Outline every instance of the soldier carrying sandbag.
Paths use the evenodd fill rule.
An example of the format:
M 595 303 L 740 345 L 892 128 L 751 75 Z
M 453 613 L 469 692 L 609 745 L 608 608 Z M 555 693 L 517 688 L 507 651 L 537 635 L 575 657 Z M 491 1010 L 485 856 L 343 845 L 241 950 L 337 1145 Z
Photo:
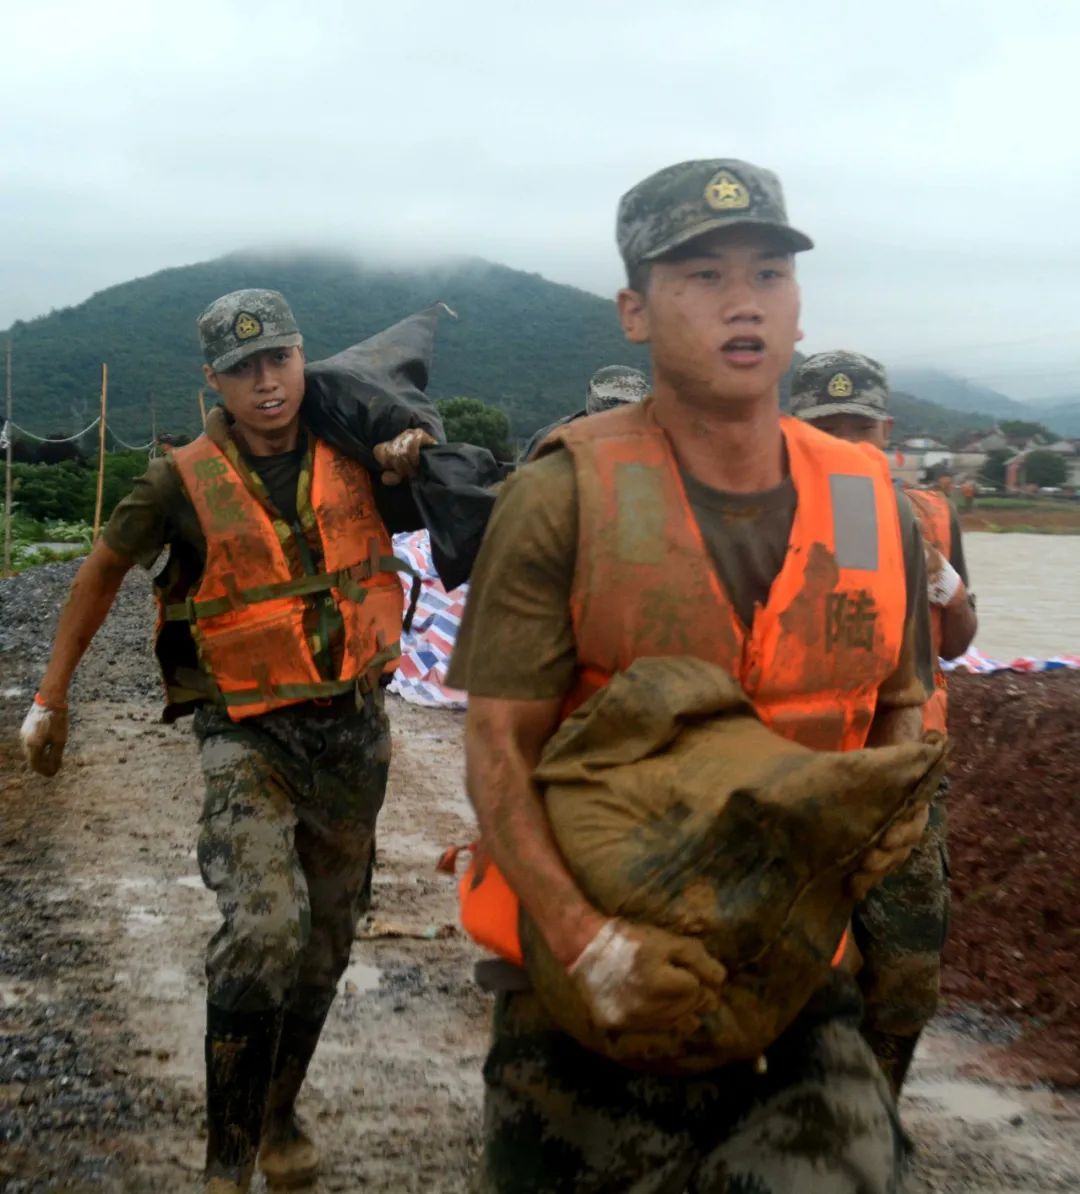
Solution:
M 946 838 L 947 779 L 940 792 L 931 807 L 928 829 L 906 864 L 873 890 L 856 911 L 853 928 L 863 958 L 859 978 L 866 1006 L 863 1030 L 898 1097 L 920 1036 L 937 1008 L 941 982 L 941 959 L 947 933 L 950 903 Z M 922 531 L 927 559 L 933 652 L 936 660 L 934 688 L 924 711 L 925 728 L 944 733 L 947 727 L 947 689 L 939 659 L 954 659 L 968 650 L 977 629 L 974 597 L 970 594 L 959 519 L 947 495 L 939 490 L 904 486 Z M 884 451 L 889 444 L 893 421 L 888 412 L 889 382 L 882 364 L 855 352 L 835 351 L 808 356 L 792 379 L 791 413 L 823 431 L 853 443 L 866 443 Z
M 548 741 L 568 715 L 645 657 L 691 656 L 730 674 L 774 733 L 816 751 L 848 751 L 920 740 L 922 707 L 932 684 L 925 567 L 921 537 L 907 501 L 897 503 L 883 457 L 779 415 L 779 386 L 801 334 L 794 255 L 813 243 L 790 225 L 776 175 L 740 160 L 688 161 L 656 173 L 627 192 L 618 208 L 617 237 L 629 280 L 617 300 L 627 339 L 650 346 L 655 387 L 649 399 L 563 427 L 503 488 L 482 549 L 448 682 L 469 692 L 467 777 L 483 840 L 463 885 L 465 924 L 502 961 L 484 971 L 498 993 L 486 1081 L 482 1191 L 752 1191 L 756 1194 L 895 1191 L 902 1151 L 893 1098 L 859 1030 L 861 999 L 852 977 L 826 961 L 820 986 L 802 991 L 800 1013 L 760 1057 L 689 1075 L 630 1068 L 589 1049 L 562 1029 L 521 968 L 523 917 L 560 967 L 595 1031 L 610 1036 L 691 1029 L 723 1001 L 728 971 L 696 936 L 614 915 L 586 896 L 559 849 L 533 773 Z M 907 813 L 850 862 L 848 905 L 901 863 L 926 827 L 924 805 Z

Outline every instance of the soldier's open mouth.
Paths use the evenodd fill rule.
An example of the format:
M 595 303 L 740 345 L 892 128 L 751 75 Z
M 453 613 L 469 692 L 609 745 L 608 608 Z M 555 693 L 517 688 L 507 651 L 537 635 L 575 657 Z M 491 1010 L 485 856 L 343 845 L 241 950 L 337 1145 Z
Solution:
M 746 367 L 759 364 L 764 358 L 765 347 L 764 342 L 760 337 L 752 336 L 732 337 L 722 345 L 721 352 L 726 362 L 739 367 Z
M 284 406 L 284 400 L 269 400 L 258 404 L 256 409 L 263 411 L 272 411 Z

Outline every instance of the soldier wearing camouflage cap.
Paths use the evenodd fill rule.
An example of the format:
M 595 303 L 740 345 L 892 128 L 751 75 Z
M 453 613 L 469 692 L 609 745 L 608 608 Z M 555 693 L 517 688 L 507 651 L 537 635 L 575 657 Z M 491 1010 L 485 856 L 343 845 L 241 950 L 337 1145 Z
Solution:
M 881 431 L 886 432 L 893 422 L 887 412 L 888 386 L 884 366 L 870 357 L 850 352 L 837 351 L 817 354 L 805 359 L 796 374 L 792 385 L 791 414 L 822 427 L 822 420 L 847 415 L 879 424 Z
M 864 963 L 858 979 L 867 1008 L 863 1031 L 896 1094 L 900 1092 L 922 1031 L 936 1010 L 940 993 L 941 959 L 949 918 L 949 891 L 946 859 L 946 779 L 931 809 L 928 831 L 904 866 L 879 885 L 856 910 L 853 925 Z M 888 412 L 889 388 L 885 369 L 878 361 L 850 351 L 819 352 L 803 361 L 792 380 L 791 413 L 830 434 L 855 443 L 868 443 L 884 451 L 888 446 L 894 422 Z M 967 589 L 968 580 L 958 516 L 944 495 L 934 491 L 904 487 L 922 531 L 927 557 L 934 658 L 959 656 L 969 648 L 978 626 L 975 611 Z M 923 716 L 927 729 L 946 730 L 946 679 L 940 665 L 935 672 L 935 688 Z
M 448 682 L 470 693 L 466 732 L 469 789 L 481 830 L 481 855 L 461 884 L 463 924 L 495 959 L 482 965 L 483 981 L 498 992 L 486 1084 L 484 1155 L 478 1190 L 503 1193 L 544 1190 L 753 1190 L 757 1194 L 892 1194 L 898 1183 L 900 1145 L 890 1091 L 857 1027 L 862 1008 L 855 982 L 821 958 L 823 987 L 803 992 L 804 1012 L 760 1058 L 688 1077 L 624 1068 L 567 1036 L 530 986 L 527 943 L 537 933 L 598 1031 L 651 1033 L 679 1023 L 687 1032 L 715 1007 L 727 973 L 701 939 L 605 914 L 591 904 L 557 848 L 534 777 L 541 752 L 564 718 L 613 674 L 648 656 L 689 655 L 719 666 L 737 678 L 765 724 L 813 749 L 846 750 L 918 738 L 930 673 L 925 567 L 914 519 L 899 512 L 885 462 L 780 415 L 779 388 L 802 332 L 794 256 L 812 245 L 790 222 L 776 175 L 742 160 L 680 162 L 641 181 L 619 203 L 616 236 L 629 284 L 618 293 L 619 318 L 629 341 L 650 347 L 653 383 L 648 399 L 556 428 L 533 463 L 505 482 L 477 564 Z M 926 826 L 925 806 L 893 826 L 876 853 L 851 862 L 852 902 L 903 862 Z M 674 899 L 688 876 L 668 869 L 640 880 L 668 885 Z M 798 843 L 771 865 L 798 865 Z
M 207 367 L 215 373 L 224 373 L 258 352 L 303 346 L 303 339 L 292 312 L 283 296 L 277 291 L 261 289 L 247 289 L 233 292 L 215 301 L 204 310 L 197 321 L 199 334 Z
M 588 383 L 585 410 L 586 415 L 592 415 L 630 403 L 640 402 L 648 396 L 649 390 L 648 379 L 641 371 L 627 366 L 611 365 L 597 370 Z
M 317 1171 L 318 1153 L 295 1115 L 295 1102 L 348 958 L 358 918 L 368 904 L 376 819 L 385 794 L 391 742 L 379 682 L 398 651 L 403 595 L 389 532 L 416 524 L 395 524 L 393 487 L 416 474 L 420 448 L 441 434 L 441 422 L 421 392 L 401 403 L 391 391 L 370 420 L 359 402 L 351 435 L 372 452 L 375 472 L 316 435 L 302 411 L 307 386 L 301 333 L 285 298 L 275 290 L 245 289 L 217 298 L 197 318 L 206 381 L 223 401 L 208 414 L 204 435 L 155 461 L 117 508 L 75 581 L 80 600 L 67 603 L 57 629 L 55 650 L 21 734 L 30 765 L 49 776 L 59 770 L 66 734 L 66 694 L 75 667 L 134 563 L 150 566 L 168 548 L 168 563 L 154 578 L 160 618 L 156 649 L 167 688 L 166 720 L 193 712 L 206 790 L 197 851 L 203 880 L 217 898 L 222 923 L 207 947 L 207 1134 L 206 1191 L 237 1194 L 248 1189 L 256 1159 L 273 1188 L 308 1183 Z
M 578 419 L 627 404 L 641 401 L 648 395 L 649 389 L 648 379 L 641 371 L 628 366 L 610 365 L 597 370 L 587 385 L 585 407 L 537 431 L 528 442 L 520 457 L 521 462 L 530 460 L 535 454 L 540 445 L 553 431 Z

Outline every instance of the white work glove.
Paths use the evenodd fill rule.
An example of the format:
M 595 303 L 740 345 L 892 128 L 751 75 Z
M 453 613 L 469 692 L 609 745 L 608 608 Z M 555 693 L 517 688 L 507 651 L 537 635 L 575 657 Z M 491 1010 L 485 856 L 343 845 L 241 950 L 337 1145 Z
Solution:
M 701 1014 L 718 1006 L 716 991 L 727 978 L 725 967 L 710 956 L 700 941 L 654 927 L 609 918 L 569 968 L 570 977 L 588 1005 L 594 1022 L 602 1029 L 657 1029 L 671 1027 L 693 1028 Z
M 926 543 L 926 556 L 929 600 L 931 605 L 944 608 L 950 604 L 963 584 L 963 580 L 956 570 L 940 551 Z
M 25 759 L 35 771 L 45 776 L 52 777 L 59 771 L 68 732 L 68 713 L 66 707 L 52 708 L 48 707 L 38 693 L 25 717 L 20 730 L 20 741 Z
M 392 440 L 376 445 L 373 451 L 377 463 L 382 470 L 381 479 L 384 485 L 395 486 L 406 480 L 416 476 L 419 469 L 420 451 L 423 446 L 438 443 L 436 439 L 427 432 L 417 427 L 402 432 Z

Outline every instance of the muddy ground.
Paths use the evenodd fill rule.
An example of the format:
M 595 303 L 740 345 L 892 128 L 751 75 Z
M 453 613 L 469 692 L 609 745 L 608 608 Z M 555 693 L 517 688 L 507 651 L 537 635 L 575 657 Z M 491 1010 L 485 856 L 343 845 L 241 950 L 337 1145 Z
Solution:
M 1017 532 L 1059 534 L 1080 534 L 1080 503 L 1055 502 L 1042 505 L 1035 504 L 1015 509 L 981 506 L 978 501 L 972 511 L 961 508 L 960 521 L 962 531 Z
M 1076 966 L 1080 939 L 1080 672 L 1063 671 L 1032 675 L 960 676 L 951 683 L 950 719 L 955 741 L 949 804 L 954 916 L 946 957 L 945 987 L 948 994 L 1019 1018 L 1024 1032 L 998 1058 L 1008 1074 L 1080 1088 L 1080 969 Z
M 196 756 L 186 726 L 160 726 L 146 643 L 150 619 L 144 578 L 129 578 L 113 618 L 86 660 L 76 684 L 74 726 L 64 770 L 55 782 L 31 775 L 14 759 L 14 733 L 42 664 L 57 603 L 73 568 L 58 564 L 0 584 L 0 1133 L 0 1188 L 16 1194 L 55 1190 L 151 1192 L 196 1189 L 201 1150 L 202 947 L 215 922 L 213 901 L 199 882 L 193 850 L 200 795 Z M 464 1191 L 479 1146 L 480 1076 L 489 1005 L 470 980 L 474 949 L 456 933 L 452 884 L 433 870 L 442 845 L 468 839 L 471 821 L 461 785 L 461 716 L 393 702 L 395 756 L 389 797 L 380 827 L 374 911 L 364 928 L 314 1066 L 303 1105 L 324 1149 L 325 1173 L 318 1189 L 330 1191 Z M 995 1068 L 997 1051 L 1018 1032 L 1010 1021 L 957 1004 L 933 1026 L 920 1053 L 903 1114 L 920 1150 L 912 1194 L 1068 1191 L 1080 1188 L 1080 1100 L 1077 1095 L 1002 1079 Z

